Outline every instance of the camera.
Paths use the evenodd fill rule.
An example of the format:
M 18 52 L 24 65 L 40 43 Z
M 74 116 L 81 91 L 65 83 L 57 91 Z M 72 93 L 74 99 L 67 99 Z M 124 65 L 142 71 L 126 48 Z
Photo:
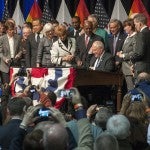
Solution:
M 76 92 L 75 89 L 60 89 L 62 90 L 58 90 L 57 95 L 59 97 L 68 98 L 72 98 L 74 94 L 75 96 Z
M 30 93 L 32 93 L 36 92 L 36 87 L 32 85 L 29 89 Z
M 47 108 L 41 108 L 40 110 L 39 108 L 37 115 L 41 117 L 47 117 L 51 115 L 51 110 Z
M 131 98 L 131 102 L 138 101 L 142 101 L 143 95 L 141 94 L 135 94 L 137 95 L 132 95 Z

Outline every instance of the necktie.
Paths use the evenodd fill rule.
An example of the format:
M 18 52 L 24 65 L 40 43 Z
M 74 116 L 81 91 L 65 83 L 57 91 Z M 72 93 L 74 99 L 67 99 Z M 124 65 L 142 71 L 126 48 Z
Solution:
M 40 34 L 38 32 L 37 37 L 37 42 L 39 45 L 40 41 Z
M 114 34 L 113 43 L 113 55 L 114 57 L 116 50 L 116 46 L 117 38 Z
M 87 36 L 86 35 L 85 42 L 86 48 L 87 46 L 89 41 L 89 37 Z

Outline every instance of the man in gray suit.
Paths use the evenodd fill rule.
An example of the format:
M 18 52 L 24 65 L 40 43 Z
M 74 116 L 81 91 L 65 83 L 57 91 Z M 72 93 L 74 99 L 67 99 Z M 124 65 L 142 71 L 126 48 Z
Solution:
M 109 72 L 113 71 L 115 67 L 115 63 L 114 58 L 110 53 L 104 51 L 104 44 L 100 41 L 95 41 L 92 45 L 91 50 L 90 48 L 92 54 L 93 52 L 94 56 L 91 58 L 90 63 L 90 69 L 94 70 L 105 71 Z
M 9 70 L 10 66 L 19 66 L 19 60 L 21 56 L 21 44 L 20 46 L 21 41 L 21 37 L 19 35 L 15 34 L 15 24 L 9 21 L 5 23 L 6 33 L 6 34 L 0 37 L 0 69 L 2 81 L 2 83 L 9 83 Z
M 38 49 L 38 46 L 40 42 L 40 39 L 43 38 L 43 34 L 41 32 L 43 28 L 43 27 L 42 23 L 40 19 L 34 19 L 32 22 L 33 30 L 33 34 L 30 34 L 27 39 L 27 42 L 26 49 L 27 47 L 25 59 L 26 67 L 36 67 L 36 61 Z
M 135 51 L 132 55 L 131 58 L 134 63 L 134 69 L 135 75 L 136 77 L 139 73 L 144 72 L 150 72 L 150 31 L 147 25 L 147 20 L 146 16 L 145 16 L 142 14 L 138 14 L 134 17 L 134 21 L 135 27 L 138 33 L 137 32 L 136 41 Z

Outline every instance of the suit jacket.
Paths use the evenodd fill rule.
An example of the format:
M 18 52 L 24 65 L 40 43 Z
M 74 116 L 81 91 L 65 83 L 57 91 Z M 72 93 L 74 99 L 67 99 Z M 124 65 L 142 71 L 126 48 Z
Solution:
M 99 64 L 98 65 L 95 69 L 95 70 L 102 71 L 110 72 L 114 71 L 115 67 L 115 63 L 114 58 L 110 53 L 104 52 L 104 53 Z M 94 55 L 91 59 L 90 64 L 91 67 L 94 67 L 94 65 L 97 59 Z
M 17 132 L 19 128 L 19 126 L 21 122 L 21 120 L 17 119 L 13 119 L 11 120 L 5 125 L 0 127 L 0 144 L 1 148 L 5 150 L 5 149 L 9 149 L 10 144 L 12 140 L 16 135 Z
M 75 38 L 79 37 L 79 33 L 80 33 L 82 29 L 80 29 L 76 32 L 78 32 L 75 36 L 75 30 L 73 29 L 70 31 L 68 31 L 68 36 L 74 38 Z
M 68 47 L 65 46 L 63 42 L 59 39 L 55 42 L 53 44 L 51 52 L 51 60 L 53 64 L 60 66 L 69 67 L 73 65 L 75 63 L 73 62 L 68 62 L 62 61 L 62 57 L 64 57 L 66 55 L 74 55 L 74 54 L 76 47 L 76 42 L 75 38 L 69 38 L 68 36 Z
M 117 55 L 116 57 L 116 53 L 122 50 L 122 47 L 125 39 L 127 35 L 123 32 L 120 32 L 118 38 L 117 43 L 116 41 L 116 46 L 115 55 L 114 55 L 113 48 L 113 38 L 115 38 L 111 35 L 109 35 L 108 40 L 108 50 L 110 53 L 115 56 L 115 60 L 119 62 L 121 62 L 121 60 Z
M 131 59 L 132 58 L 130 58 L 133 53 L 134 53 L 136 49 L 135 50 L 136 40 L 136 34 L 132 35 L 134 36 L 127 37 L 127 38 L 124 43 L 122 49 L 124 56 L 125 56 L 122 62 L 122 70 L 125 76 L 126 75 L 132 75 L 131 69 L 130 68 L 132 64 Z
M 44 37 L 43 37 L 40 42 L 38 48 L 38 50 L 36 62 L 41 64 L 41 66 L 49 67 L 54 65 L 52 63 L 51 60 L 51 52 L 50 52 L 52 48 L 53 41 L 57 41 L 55 40 L 49 40 L 48 38 Z
M 25 58 L 26 66 L 27 67 L 36 67 L 36 63 L 38 48 L 38 46 L 39 42 L 38 44 L 35 37 L 35 33 L 31 34 L 28 36 L 28 38 L 26 44 L 27 44 L 26 47 L 27 49 Z
M 144 28 L 141 32 L 137 33 L 136 40 L 136 44 L 135 49 L 136 49 L 134 53 L 133 53 L 131 57 L 133 62 L 135 63 L 135 71 L 138 75 L 141 72 L 150 72 L 150 31 L 147 26 L 146 28 Z
M 104 42 L 103 38 L 93 33 L 92 34 L 90 37 L 90 39 L 86 48 L 85 41 L 85 34 L 83 34 L 77 38 L 77 43 L 75 55 L 76 59 L 77 62 L 79 60 L 82 61 L 84 67 L 85 67 L 89 66 L 90 58 L 93 56 L 88 54 L 88 53 L 91 47 L 95 40 L 96 41 L 100 41 Z
M 9 72 L 9 69 L 10 65 L 5 63 L 6 58 L 7 59 L 11 59 L 10 48 L 8 38 L 6 33 L 5 35 L 1 36 L 0 39 L 0 71 L 7 73 Z M 21 41 L 21 36 L 17 35 L 16 33 L 13 38 L 14 38 L 14 49 L 15 55 L 13 56 L 16 56 L 21 50 L 21 43 L 20 45 Z

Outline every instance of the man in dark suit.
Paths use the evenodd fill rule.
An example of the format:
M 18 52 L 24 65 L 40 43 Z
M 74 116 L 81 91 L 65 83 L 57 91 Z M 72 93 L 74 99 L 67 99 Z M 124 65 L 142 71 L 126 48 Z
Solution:
M 150 72 L 150 30 L 148 28 L 147 24 L 147 20 L 146 16 L 145 16 L 142 14 L 138 14 L 134 17 L 134 21 L 135 27 L 138 33 L 137 32 L 136 41 L 135 50 L 132 56 L 131 55 L 131 59 L 134 63 L 134 69 L 135 75 L 136 77 L 139 73 L 144 72 Z
M 3 150 L 9 149 L 10 144 L 12 139 L 16 136 L 16 133 L 19 128 L 19 126 L 23 117 L 24 111 L 23 111 L 26 105 L 26 103 L 24 99 L 22 98 L 14 97 L 16 98 L 11 99 L 7 106 L 8 112 L 9 115 L 11 119 L 10 120 L 8 123 L 2 126 L 0 126 L 0 143 L 1 149 L 5 149 Z
M 71 37 L 77 38 L 79 36 L 82 29 L 80 26 L 81 22 L 79 17 L 78 16 L 74 16 L 72 19 L 72 27 L 70 27 L 68 32 L 68 36 Z
M 6 34 L 0 37 L 0 69 L 2 81 L 3 85 L 5 83 L 9 83 L 9 70 L 11 66 L 19 66 L 19 60 L 21 57 L 21 37 L 19 35 L 15 34 L 15 24 L 11 22 L 7 21 L 5 24 L 6 32 Z
M 26 48 L 27 48 L 26 53 L 25 59 L 26 65 L 26 67 L 36 67 L 36 60 L 37 56 L 38 46 L 39 43 L 41 38 L 43 38 L 43 34 L 41 32 L 43 28 L 43 26 L 40 19 L 36 19 L 32 21 L 33 30 L 33 34 L 31 34 L 28 36 Z
M 122 24 L 119 20 L 115 19 L 111 19 L 109 23 L 110 35 L 108 38 L 108 49 L 109 51 L 115 58 L 116 67 L 120 67 L 119 66 L 121 62 L 121 59 L 115 54 L 123 49 L 122 48 L 122 47 L 125 39 L 127 35 L 123 32 L 123 29 Z
M 113 71 L 115 67 L 115 63 L 114 58 L 110 53 L 104 51 L 104 44 L 100 41 L 95 41 L 92 45 L 91 50 L 94 55 L 95 56 L 92 56 L 90 63 L 90 68 L 93 70 L 105 71 L 109 72 Z
M 104 42 L 102 37 L 101 37 L 97 35 L 92 32 L 93 31 L 93 27 L 92 23 L 86 20 L 87 21 L 84 21 L 83 29 L 85 33 L 78 37 L 77 40 L 76 52 L 75 53 L 76 58 L 77 66 L 87 67 L 89 66 L 89 62 L 92 55 L 92 54 L 89 53 L 89 51 L 94 41 L 100 41 Z

